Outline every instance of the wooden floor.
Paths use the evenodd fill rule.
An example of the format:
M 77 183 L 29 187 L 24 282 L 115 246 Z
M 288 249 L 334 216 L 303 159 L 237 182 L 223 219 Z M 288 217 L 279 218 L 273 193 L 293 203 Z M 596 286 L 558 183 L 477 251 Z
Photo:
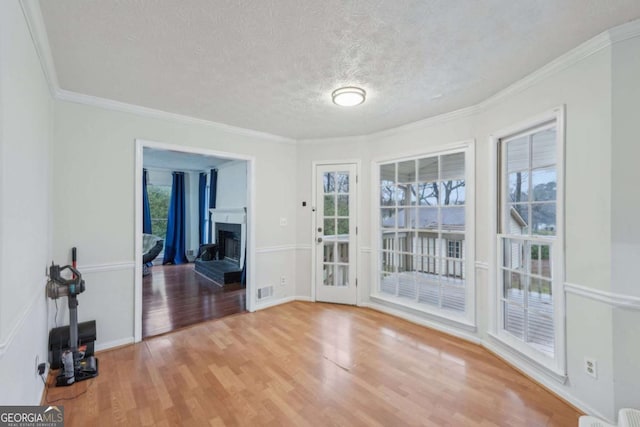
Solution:
M 195 272 L 193 263 L 180 265 L 152 266 L 150 275 L 143 277 L 143 301 L 142 332 L 143 338 L 168 332 L 193 324 L 245 311 L 246 303 L 245 290 L 239 283 L 236 287 L 228 285 L 224 289 L 210 280 Z
M 240 314 L 208 322 L 98 355 L 101 372 L 97 378 L 66 388 L 52 388 L 47 392 L 49 401 L 86 392 L 73 400 L 63 401 L 66 426 L 214 425 L 329 426 L 333 425 L 390 426 L 413 425 L 441 426 L 576 426 L 580 413 L 479 346 L 431 330 L 369 309 L 317 303 L 293 302 L 254 313 Z

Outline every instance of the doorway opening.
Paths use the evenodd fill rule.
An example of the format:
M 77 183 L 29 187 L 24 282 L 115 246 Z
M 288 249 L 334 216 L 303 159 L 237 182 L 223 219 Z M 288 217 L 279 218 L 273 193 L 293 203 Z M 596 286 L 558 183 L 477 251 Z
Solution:
M 137 140 L 136 145 L 136 218 L 135 337 L 136 341 L 205 321 L 252 310 L 251 288 L 253 236 L 247 232 L 252 218 L 251 211 L 253 176 L 253 158 Z

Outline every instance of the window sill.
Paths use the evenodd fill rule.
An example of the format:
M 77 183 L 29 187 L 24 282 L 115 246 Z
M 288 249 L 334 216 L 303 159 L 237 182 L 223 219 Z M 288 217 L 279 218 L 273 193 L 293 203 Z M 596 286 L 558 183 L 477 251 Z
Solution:
M 532 369 L 536 373 L 540 373 L 553 380 L 561 384 L 565 384 L 568 378 L 565 371 L 535 358 L 512 345 L 508 340 L 495 333 L 488 332 L 489 341 L 485 342 L 485 347 L 492 351 L 505 360 L 527 374 L 535 378 L 535 374 L 531 373 Z
M 469 332 L 476 332 L 477 328 L 475 324 L 471 322 L 466 318 L 464 313 L 460 315 L 443 310 L 434 310 L 423 304 L 412 303 L 403 299 L 397 298 L 390 296 L 377 293 L 370 295 L 370 300 L 375 303 L 380 303 L 405 312 L 409 315 L 413 315 L 424 318 L 428 320 L 437 322 L 447 326 L 451 326 Z

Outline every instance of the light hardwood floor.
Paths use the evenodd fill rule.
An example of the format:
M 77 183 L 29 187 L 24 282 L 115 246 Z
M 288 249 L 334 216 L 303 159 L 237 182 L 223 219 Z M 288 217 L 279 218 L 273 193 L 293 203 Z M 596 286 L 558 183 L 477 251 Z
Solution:
M 384 426 L 418 425 L 441 426 L 576 426 L 580 413 L 479 346 L 369 309 L 318 303 L 294 302 L 253 313 L 239 314 L 203 323 L 133 345 L 99 354 L 100 376 L 67 388 L 49 388 L 48 401 L 87 392 L 72 400 L 56 402 L 64 405 L 67 426 L 159 425 L 269 425 L 318 426 L 341 425 Z

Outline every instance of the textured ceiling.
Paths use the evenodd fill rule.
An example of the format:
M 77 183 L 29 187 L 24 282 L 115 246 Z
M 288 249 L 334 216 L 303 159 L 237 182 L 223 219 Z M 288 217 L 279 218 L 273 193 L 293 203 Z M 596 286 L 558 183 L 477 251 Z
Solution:
M 40 2 L 61 89 L 68 90 L 293 138 L 316 138 L 367 134 L 475 104 L 606 29 L 640 17 L 640 0 L 549 0 L 527 1 L 483 0 L 225 0 L 61 0 Z M 348 109 L 333 105 L 330 99 L 331 91 L 343 85 L 357 85 L 367 90 L 368 98 L 364 105 Z

